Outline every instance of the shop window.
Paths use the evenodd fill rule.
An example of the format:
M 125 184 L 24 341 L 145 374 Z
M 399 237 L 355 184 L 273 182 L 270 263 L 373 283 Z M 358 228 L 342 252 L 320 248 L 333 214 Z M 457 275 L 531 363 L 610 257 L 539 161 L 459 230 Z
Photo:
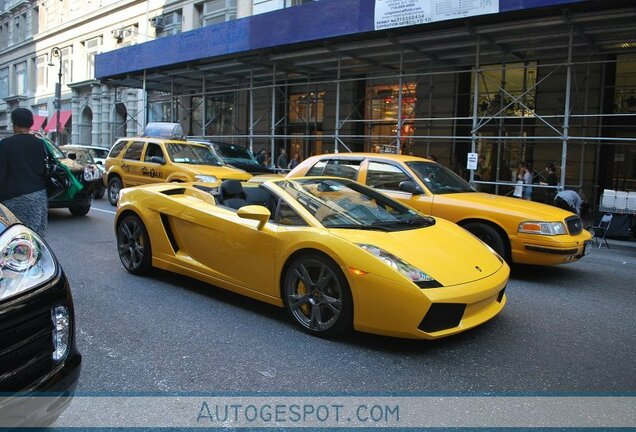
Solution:
M 537 67 L 536 61 L 527 64 L 517 63 L 505 65 L 494 65 L 484 66 L 478 77 L 478 116 L 492 116 L 503 110 L 499 115 L 523 117 L 528 116 L 534 116 L 536 104 L 536 93 Z M 474 78 L 475 70 L 471 77 L 471 116 L 473 107 L 472 101 L 475 93 L 474 84 Z
M 289 115 L 288 119 L 290 123 L 322 123 L 324 119 L 324 100 L 326 92 L 322 91 L 317 92 L 312 92 L 290 95 L 289 106 Z
M 412 180 L 401 168 L 391 164 L 371 161 L 367 171 L 367 185 L 374 188 L 399 191 L 399 184 L 403 181 Z
M 367 93 L 371 96 L 367 98 L 366 111 L 366 118 L 372 121 L 368 123 L 369 133 L 372 138 L 368 144 L 370 151 L 393 153 L 397 148 L 394 143 L 398 130 L 398 116 L 400 112 L 400 86 L 396 84 L 386 84 L 384 85 L 376 85 L 369 88 Z M 402 129 L 400 135 L 407 140 L 409 136 L 416 134 L 414 124 L 416 101 L 416 90 L 417 86 L 414 82 L 402 85 L 402 103 L 401 107 Z M 408 140 L 401 145 L 408 145 Z
M 636 54 L 629 56 L 619 56 L 617 60 L 614 100 L 614 113 L 621 113 L 631 114 L 636 113 Z

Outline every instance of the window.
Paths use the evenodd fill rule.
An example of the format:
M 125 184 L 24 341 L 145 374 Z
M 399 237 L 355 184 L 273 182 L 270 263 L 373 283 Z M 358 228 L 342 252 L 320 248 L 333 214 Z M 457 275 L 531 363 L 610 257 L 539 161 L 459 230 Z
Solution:
M 281 199 L 280 199 L 277 206 L 275 218 L 274 222 L 280 225 L 293 226 L 306 226 L 306 222 L 296 212 L 288 203 Z
M 318 162 L 307 172 L 306 176 L 321 176 L 319 175 L 341 177 L 353 180 L 357 179 L 360 166 L 361 160 L 340 159 L 331 159 L 327 160 L 322 160 Z
M 7 37 L 8 35 L 5 29 L 5 25 L 0 25 L 0 48 L 4 48 L 7 47 Z
M 137 24 L 132 25 L 116 29 L 112 31 L 113 36 L 116 40 L 118 47 L 130 46 L 136 43 L 137 35 L 139 34 Z
M 182 14 L 181 10 L 177 10 L 179 11 L 168 12 L 151 19 L 151 24 L 155 29 L 157 37 L 161 37 L 180 33 L 182 30 Z
M 36 73 L 36 86 L 38 90 L 45 89 L 48 84 L 48 77 L 47 73 L 48 67 L 47 54 L 36 57 L 35 61 Z
M 536 91 L 535 87 L 537 76 L 537 62 L 531 62 L 525 65 L 521 63 L 514 63 L 505 65 L 505 81 L 504 77 L 504 66 L 500 65 L 484 66 L 479 78 L 478 97 L 478 115 L 483 116 L 493 115 L 504 109 L 500 115 L 513 116 L 534 116 L 536 101 Z M 474 70 L 471 79 L 471 102 L 474 94 Z M 472 102 L 470 106 L 472 115 Z M 514 103 L 515 98 L 520 98 Z
M 15 95 L 26 95 L 27 89 L 27 75 L 26 62 L 23 62 L 16 64 L 15 68 L 16 80 L 15 91 Z
M 86 56 L 86 78 L 91 80 L 94 76 L 95 56 L 101 52 L 102 41 L 102 37 L 100 36 L 84 41 L 83 44 L 85 48 Z
M 214 24 L 231 20 L 236 18 L 237 0 L 213 0 L 197 5 L 197 9 L 201 11 L 200 16 L 200 27 Z
M 0 98 L 3 98 L 9 96 L 8 91 L 8 83 L 9 69 L 7 66 L 6 68 L 0 69 Z
M 62 55 L 61 59 L 62 63 L 62 85 L 67 84 L 73 81 L 72 71 L 73 67 L 72 58 L 73 54 L 72 47 L 67 47 L 60 50 Z
M 125 159 L 132 160 L 140 161 L 143 148 L 144 148 L 144 142 L 133 142 L 128 148 L 125 153 L 123 158 Z
M 290 96 L 289 111 L 289 123 L 322 123 L 324 119 L 324 100 L 326 92 L 321 91 L 319 92 L 312 92 L 300 94 L 295 94 Z
M 370 162 L 367 174 L 367 179 L 366 181 L 367 185 L 374 188 L 392 190 L 399 190 L 399 184 L 403 181 L 411 180 L 411 178 L 398 167 L 391 164 L 379 162 Z
M 128 143 L 130 141 L 124 140 L 122 140 L 115 143 L 115 144 L 110 151 L 110 152 L 107 157 L 115 158 L 113 157 L 118 157 L 121 152 Z
M 148 143 L 145 154 L 144 161 L 149 162 L 152 157 L 156 156 L 160 157 L 165 160 L 166 159 L 163 152 L 162 148 L 158 144 L 154 143 Z

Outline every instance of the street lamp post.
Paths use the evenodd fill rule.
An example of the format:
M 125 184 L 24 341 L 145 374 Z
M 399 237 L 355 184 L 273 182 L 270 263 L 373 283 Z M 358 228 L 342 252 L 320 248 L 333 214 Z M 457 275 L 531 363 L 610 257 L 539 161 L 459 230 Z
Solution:
M 57 146 L 61 145 L 61 97 L 62 75 L 62 53 L 61 49 L 57 47 L 52 47 L 51 52 L 49 66 L 54 66 L 52 58 L 57 56 L 59 60 L 58 81 L 55 87 L 55 94 L 54 107 L 56 110 L 56 138 L 55 142 Z

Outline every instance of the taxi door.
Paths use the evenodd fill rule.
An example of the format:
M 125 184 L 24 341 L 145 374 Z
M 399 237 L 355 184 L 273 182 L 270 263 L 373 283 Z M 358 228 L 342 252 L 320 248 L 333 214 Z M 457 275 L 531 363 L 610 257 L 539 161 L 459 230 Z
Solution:
M 141 158 L 145 143 L 142 141 L 134 141 L 129 145 L 121 159 L 122 179 L 125 187 L 135 186 L 146 183 L 141 173 L 141 169 L 143 165 Z
M 166 155 L 159 143 L 153 142 L 148 142 L 145 148 L 143 158 L 143 164 L 140 169 L 140 173 L 144 183 L 150 183 L 165 182 L 167 177 L 167 160 Z
M 361 172 L 358 181 L 387 195 L 427 215 L 432 215 L 432 210 L 433 196 L 412 173 L 398 162 L 381 160 L 377 160 L 370 158 L 361 165 Z M 403 181 L 411 181 L 422 189 L 422 194 L 414 194 L 400 190 L 398 185 Z

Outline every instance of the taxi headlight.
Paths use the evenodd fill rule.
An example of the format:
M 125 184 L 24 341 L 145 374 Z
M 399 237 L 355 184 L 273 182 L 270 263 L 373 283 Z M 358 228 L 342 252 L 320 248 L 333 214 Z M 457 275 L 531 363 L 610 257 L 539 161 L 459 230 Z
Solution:
M 55 276 L 56 270 L 55 261 L 51 252 L 38 235 L 23 225 L 15 225 L 6 230 L 0 238 L 0 301 L 14 296 L 47 282 Z
M 401 274 L 414 283 L 423 282 L 434 282 L 436 280 L 421 270 L 409 264 L 401 259 L 378 247 L 367 244 L 356 244 L 360 247 L 375 256 L 381 261 Z
M 202 182 L 213 183 L 217 182 L 218 181 L 217 177 L 209 175 L 195 175 L 194 177 L 196 181 Z
M 518 230 L 519 233 L 546 235 L 552 236 L 555 235 L 562 235 L 567 233 L 565 226 L 562 222 L 546 222 L 528 221 L 520 223 Z

